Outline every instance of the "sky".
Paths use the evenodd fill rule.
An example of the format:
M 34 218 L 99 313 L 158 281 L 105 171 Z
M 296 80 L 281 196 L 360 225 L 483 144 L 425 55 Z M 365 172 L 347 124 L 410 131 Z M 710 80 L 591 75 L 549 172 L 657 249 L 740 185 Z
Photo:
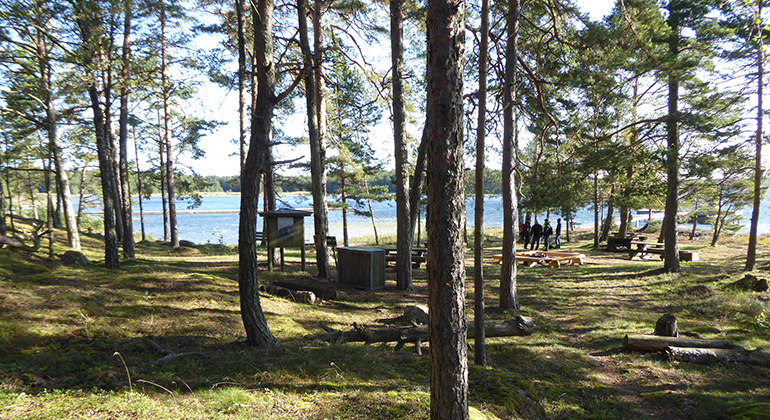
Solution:
M 239 165 L 238 148 L 234 141 L 238 136 L 238 103 L 237 92 L 233 91 L 229 92 L 219 87 L 208 84 L 200 88 L 198 96 L 191 105 L 197 108 L 199 113 L 206 118 L 218 120 L 227 123 L 208 135 L 200 141 L 200 147 L 207 153 L 203 159 L 194 160 L 184 155 L 179 158 L 182 167 L 187 166 L 200 175 L 234 176 L 239 174 Z M 376 156 L 386 162 L 386 168 L 392 169 L 392 126 L 387 122 L 373 128 L 370 137 L 371 143 L 380 147 L 375 147 Z M 577 0 L 578 6 L 594 20 L 598 20 L 608 13 L 614 4 L 614 0 Z M 306 120 L 299 115 L 282 120 L 277 116 L 274 122 L 282 125 L 284 130 L 288 135 L 297 136 L 303 135 L 306 129 Z M 301 157 L 309 158 L 309 147 L 294 149 L 279 146 L 276 152 L 276 160 L 283 160 Z M 206 48 L 211 41 L 200 40 L 202 48 Z

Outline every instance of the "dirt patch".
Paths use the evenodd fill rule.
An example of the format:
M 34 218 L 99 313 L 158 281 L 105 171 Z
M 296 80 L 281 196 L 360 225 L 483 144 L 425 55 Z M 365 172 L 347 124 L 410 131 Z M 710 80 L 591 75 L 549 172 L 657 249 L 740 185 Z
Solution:
M 685 289 L 684 292 L 686 295 L 701 299 L 711 298 L 715 294 L 711 289 L 704 285 L 696 285 Z

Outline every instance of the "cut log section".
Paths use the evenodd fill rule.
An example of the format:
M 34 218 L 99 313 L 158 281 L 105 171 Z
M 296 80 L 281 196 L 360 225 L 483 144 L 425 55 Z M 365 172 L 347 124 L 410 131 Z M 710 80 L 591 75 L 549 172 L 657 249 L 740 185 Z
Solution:
M 744 350 L 743 348 L 724 341 L 695 339 L 678 337 L 670 337 L 649 335 L 633 334 L 627 334 L 623 340 L 623 347 L 627 350 L 652 352 L 663 351 L 669 347 L 692 348 L 706 348 L 729 349 Z
M 759 350 L 731 349 L 709 348 L 697 348 L 667 347 L 666 352 L 670 358 L 674 360 L 699 364 L 709 364 L 723 362 L 735 362 L 770 367 L 770 353 L 766 353 Z
M 321 326 L 327 333 L 308 335 L 304 338 L 332 343 L 362 342 L 366 343 L 389 342 L 398 342 L 396 349 L 402 348 L 405 343 L 416 343 L 417 347 L 422 342 L 429 342 L 429 330 L 427 325 L 378 329 L 368 329 L 354 322 L 352 331 L 342 331 L 331 328 L 323 324 Z M 506 321 L 491 321 L 485 322 L 486 337 L 526 336 L 533 334 L 535 326 L 533 320 L 529 318 L 519 316 Z M 467 338 L 471 339 L 475 337 L 474 328 L 467 328 Z M 473 325 L 473 320 L 469 319 L 466 325 Z

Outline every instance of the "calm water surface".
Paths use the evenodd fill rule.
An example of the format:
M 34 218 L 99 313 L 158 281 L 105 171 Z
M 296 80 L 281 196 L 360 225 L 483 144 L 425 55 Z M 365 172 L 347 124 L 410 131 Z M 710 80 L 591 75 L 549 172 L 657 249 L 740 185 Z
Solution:
M 237 244 L 238 234 L 238 212 L 218 214 L 178 214 L 177 220 L 180 239 L 188 240 L 197 243 L 218 243 L 230 245 Z M 392 235 L 396 233 L 395 201 L 384 202 L 372 202 L 373 211 L 378 235 Z M 502 197 L 498 196 L 485 197 L 484 228 L 500 228 L 503 224 Z M 203 198 L 202 205 L 194 210 L 235 211 L 240 207 L 239 196 L 212 196 Z M 348 233 L 352 243 L 355 238 L 374 235 L 371 218 L 356 216 L 348 212 Z M 156 239 L 163 239 L 162 215 L 144 215 L 146 233 Z M 336 236 L 341 244 L 343 235 L 342 226 L 342 212 L 338 210 L 329 210 L 329 234 Z M 313 204 L 310 197 L 292 197 L 282 197 L 277 207 L 311 209 Z M 761 206 L 759 233 L 770 233 L 770 199 L 766 199 Z M 576 213 L 575 220 L 577 226 L 593 226 L 593 212 L 586 208 Z M 159 196 L 143 200 L 144 211 L 162 212 L 162 205 Z M 473 229 L 474 199 L 470 197 L 466 203 L 466 210 L 468 229 Z M 313 220 L 311 216 L 305 218 L 305 231 L 306 241 L 312 241 L 313 231 Z M 140 231 L 138 203 L 134 208 L 134 230 Z M 177 212 L 188 210 L 188 204 L 180 199 L 177 203 Z M 746 209 L 743 214 L 746 225 L 751 214 L 751 209 Z M 258 230 L 262 228 L 262 217 L 257 217 Z M 551 213 L 551 221 L 555 220 L 560 215 Z M 546 214 L 540 214 L 539 219 L 544 219 Z M 424 213 L 422 226 L 424 239 Z

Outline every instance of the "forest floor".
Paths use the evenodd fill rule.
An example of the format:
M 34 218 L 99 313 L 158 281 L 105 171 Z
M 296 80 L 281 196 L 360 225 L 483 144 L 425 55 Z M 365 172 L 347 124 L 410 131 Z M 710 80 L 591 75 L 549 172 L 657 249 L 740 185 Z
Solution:
M 347 300 L 310 305 L 264 294 L 260 300 L 270 327 L 281 346 L 269 350 L 246 346 L 239 304 L 236 251 L 231 247 L 208 245 L 173 250 L 161 243 L 139 243 L 136 260 L 124 261 L 119 271 L 104 269 L 100 238 L 86 235 L 84 252 L 94 263 L 86 268 L 69 267 L 48 259 L 44 248 L 36 253 L 0 249 L 0 419 L 62 418 L 117 419 L 137 418 L 158 419 L 429 419 L 429 343 L 418 356 L 412 344 L 396 350 L 394 344 L 331 344 L 308 340 L 305 335 L 321 333 L 320 323 L 345 331 L 354 321 L 371 329 L 397 325 L 407 304 L 427 304 L 425 265 L 414 271 L 415 291 L 407 293 L 396 290 L 394 267 L 386 269 L 387 288 L 363 292 L 332 281 L 314 279 L 310 273 L 299 271 L 299 253 L 288 250 L 286 272 L 260 271 L 260 283 L 286 282 L 347 291 Z M 744 276 L 746 236 L 727 238 L 713 249 L 706 239 L 690 241 L 682 237 L 681 248 L 700 252 L 700 262 L 684 262 L 682 274 L 663 274 L 661 261 L 631 261 L 627 253 L 611 253 L 591 249 L 588 234 L 579 232 L 563 249 L 588 254 L 587 264 L 580 266 L 519 268 L 518 293 L 523 313 L 537 323 L 533 336 L 487 339 L 487 367 L 473 364 L 473 340 L 469 341 L 469 397 L 473 418 L 624 419 L 770 419 L 770 369 L 735 363 L 697 365 L 673 361 L 659 354 L 625 352 L 621 346 L 626 333 L 650 334 L 663 313 L 675 314 L 683 336 L 726 340 L 750 349 L 770 347 L 770 293 L 736 291 L 727 286 Z M 485 270 L 488 319 L 505 320 L 514 315 L 497 308 L 500 266 L 490 257 L 500 251 L 500 232 L 487 232 Z M 770 237 L 760 239 L 758 277 L 770 277 Z M 473 309 L 473 251 L 467 250 L 467 314 Z M 55 251 L 59 256 L 66 250 L 60 242 Z

